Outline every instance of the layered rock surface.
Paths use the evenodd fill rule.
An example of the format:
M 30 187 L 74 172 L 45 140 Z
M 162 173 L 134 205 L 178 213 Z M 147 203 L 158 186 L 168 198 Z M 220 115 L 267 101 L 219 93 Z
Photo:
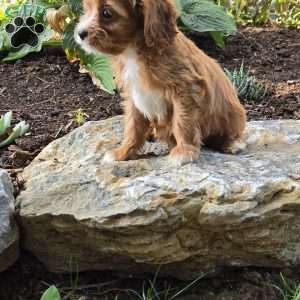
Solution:
M 265 121 L 249 123 L 245 140 L 247 147 L 240 155 L 226 155 L 204 149 L 199 162 L 176 168 L 169 164 L 165 146 L 157 144 L 146 144 L 145 155 L 137 160 L 103 165 L 101 161 L 105 152 L 120 143 L 122 136 L 122 117 L 116 117 L 105 121 L 90 122 L 46 147 L 23 174 L 27 189 L 18 197 L 21 204 L 20 218 L 24 235 L 24 246 L 35 254 L 52 271 L 68 271 L 76 266 L 79 270 L 105 270 L 109 269 L 134 272 L 156 271 L 158 265 L 162 264 L 161 272 L 181 278 L 193 278 L 204 272 L 212 272 L 220 267 L 233 266 L 253 266 L 280 267 L 300 264 L 300 121 Z
M 0 272 L 4 271 L 14 263 L 18 257 L 19 253 L 19 249 L 18 245 L 19 239 L 19 234 L 17 225 L 14 219 L 14 205 L 13 188 L 12 184 L 8 175 L 5 171 L 0 169 Z

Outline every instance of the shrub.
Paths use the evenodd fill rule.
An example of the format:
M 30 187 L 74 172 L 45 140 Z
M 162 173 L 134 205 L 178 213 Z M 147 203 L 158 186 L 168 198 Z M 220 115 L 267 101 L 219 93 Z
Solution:
M 284 27 L 293 27 L 300 28 L 300 0 L 251 0 L 247 1 L 243 0 L 217 0 L 217 3 L 226 7 L 228 10 L 234 17 L 237 23 L 241 24 L 262 25 L 269 23 L 274 23 Z

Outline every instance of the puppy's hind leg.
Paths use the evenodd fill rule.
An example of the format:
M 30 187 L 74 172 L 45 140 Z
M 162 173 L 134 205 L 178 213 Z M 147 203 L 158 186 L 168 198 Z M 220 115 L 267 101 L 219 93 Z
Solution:
M 229 154 L 238 154 L 242 152 L 246 149 L 247 146 L 245 142 L 240 139 L 234 139 L 236 140 L 228 141 L 224 144 L 222 148 L 222 152 Z
M 243 135 L 241 134 L 234 134 L 230 135 L 223 137 L 223 142 L 221 148 L 220 147 L 221 152 L 229 154 L 237 154 L 243 152 L 246 148 L 247 147 L 245 142 L 243 140 Z

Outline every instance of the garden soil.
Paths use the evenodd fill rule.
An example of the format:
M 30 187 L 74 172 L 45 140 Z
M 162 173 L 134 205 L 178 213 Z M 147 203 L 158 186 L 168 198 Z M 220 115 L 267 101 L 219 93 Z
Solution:
M 7 149 L 0 150 L 0 167 L 8 170 L 13 178 L 16 195 L 22 187 L 22 169 L 50 142 L 66 134 L 78 125 L 74 117 L 74 111 L 83 110 L 87 120 L 99 120 L 122 113 L 121 102 L 119 95 L 112 96 L 94 86 L 88 75 L 80 73 L 78 63 L 70 64 L 60 48 L 49 48 L 40 53 L 32 54 L 17 62 L 0 64 L 0 115 L 12 109 L 15 121 L 26 120 L 30 125 L 30 133 Z M 248 28 L 240 28 L 236 35 L 229 38 L 224 49 L 217 49 L 211 40 L 195 34 L 189 34 L 198 46 L 228 69 L 239 68 L 242 62 L 267 88 L 267 94 L 261 102 L 246 102 L 241 99 L 247 110 L 249 120 L 280 119 L 300 119 L 300 31 L 274 28 Z M 22 258 L 9 270 L 0 274 L 0 300 L 38 300 L 42 291 L 50 284 L 54 283 L 64 287 L 78 285 L 82 295 L 91 295 L 87 299 L 110 299 L 107 294 L 100 296 L 104 291 L 131 288 L 141 289 L 143 280 L 129 278 L 121 279 L 102 272 L 80 274 L 78 280 L 72 275 L 56 275 L 47 272 L 42 265 L 27 253 L 23 253 Z M 282 299 L 274 285 L 280 285 L 279 270 L 243 269 L 225 273 L 219 278 L 202 280 L 190 292 L 191 296 L 182 298 L 186 300 L 212 299 L 217 300 L 262 299 Z M 182 286 L 182 283 L 166 279 L 159 282 L 162 288 L 171 283 L 176 286 Z M 286 269 L 287 278 L 300 278 L 299 274 Z M 135 299 L 126 297 L 122 291 L 119 299 Z M 70 290 L 65 289 L 66 294 Z

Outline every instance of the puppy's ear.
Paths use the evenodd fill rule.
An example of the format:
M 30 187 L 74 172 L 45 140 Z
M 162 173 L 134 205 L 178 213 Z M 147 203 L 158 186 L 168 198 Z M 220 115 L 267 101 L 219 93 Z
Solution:
M 173 40 L 178 31 L 176 23 L 177 17 L 177 12 L 172 0 L 137 0 L 137 4 L 138 10 L 141 15 L 144 25 L 144 33 L 145 43 L 147 47 L 155 47 L 153 46 L 161 47 L 170 44 Z

